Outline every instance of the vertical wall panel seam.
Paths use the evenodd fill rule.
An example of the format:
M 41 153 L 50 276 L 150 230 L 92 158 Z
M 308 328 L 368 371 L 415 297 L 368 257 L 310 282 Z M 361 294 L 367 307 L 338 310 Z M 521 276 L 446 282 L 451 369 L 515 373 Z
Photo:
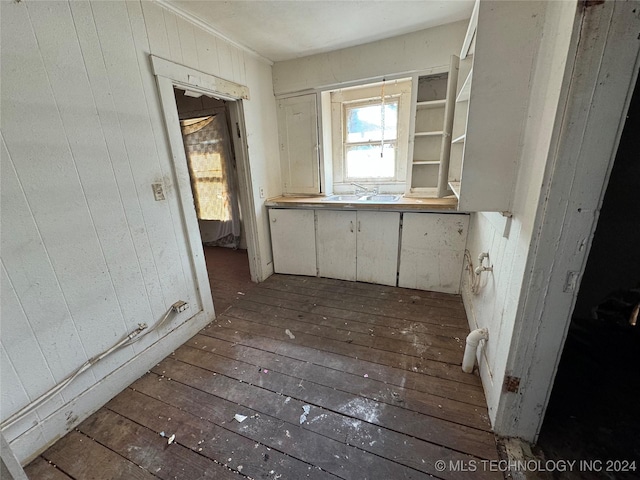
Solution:
M 164 20 L 165 28 L 166 32 L 167 30 L 167 36 L 169 43 L 169 51 L 171 55 L 171 41 L 169 37 L 169 30 L 167 26 L 167 15 L 170 13 L 165 9 L 163 7 L 162 11 Z M 182 48 L 180 40 L 179 31 L 179 29 L 176 21 L 176 29 L 179 46 L 178 51 L 180 54 L 180 59 L 173 59 L 173 60 L 177 62 L 179 60 L 181 64 L 182 62 L 183 64 Z M 175 21 L 175 18 L 172 13 L 172 17 Z
M 77 167 L 77 160 L 70 141 L 66 126 L 61 114 L 57 98 L 52 86 L 46 64 L 42 55 L 42 51 L 30 17 L 28 4 L 27 6 L 27 12 L 38 46 L 38 52 L 47 80 L 51 96 L 55 105 L 57 115 L 64 133 L 67 149 L 72 161 L 75 174 L 82 194 L 82 198 L 91 222 L 91 227 L 95 236 L 100 251 L 101 257 L 108 274 L 113 294 L 120 309 L 120 314 L 123 324 L 126 328 L 126 322 L 124 318 L 122 306 L 118 297 L 112 275 L 105 255 L 104 250 L 87 197 L 86 191 Z M 71 11 L 67 1 L 67 7 L 71 17 Z M 76 323 L 75 317 L 71 316 L 73 322 Z
M 9 147 L 6 143 L 2 132 L 0 132 L 0 139 L 4 145 L 8 154 L 8 159 L 15 173 L 16 179 L 17 182 L 26 204 L 33 222 L 38 238 L 40 241 L 50 267 L 58 289 L 62 298 L 67 313 L 69 318 L 72 319 L 73 329 L 81 346 L 85 359 L 89 358 L 88 354 L 79 334 L 77 327 L 72 317 L 68 301 L 61 285 L 45 242 L 35 217 L 27 195 L 21 180 L 15 167 Z M 45 357 L 48 367 L 51 369 L 49 365 L 49 360 Z M 35 38 L 35 34 L 32 27 L 32 31 Z M 92 374 L 95 382 L 95 375 Z
M 122 214 L 126 222 L 127 219 L 121 187 L 118 181 L 113 162 L 113 157 L 108 144 L 106 137 L 103 123 L 103 119 L 98 110 L 94 90 L 89 75 L 84 52 L 80 43 L 76 22 L 72 9 L 70 7 L 70 14 L 78 42 L 78 46 L 83 63 L 87 81 L 93 102 L 93 107 L 99 122 L 102 135 L 101 136 L 109 161 L 109 165 L 117 191 Z M 136 254 L 137 265 L 141 280 L 145 290 L 147 303 L 151 317 L 153 317 L 153 311 L 150 302 L 149 294 L 142 272 L 142 267 L 140 263 L 138 255 Z M 129 327 L 124 316 L 123 308 L 116 293 L 116 297 L 122 314 L 123 324 L 126 332 Z M 127 220 L 127 231 L 129 239 L 135 253 L 137 253 L 131 231 Z
M 104 56 L 100 47 L 100 56 L 106 74 L 105 79 L 109 87 L 109 95 L 114 114 L 118 122 L 118 127 L 122 140 L 122 144 L 126 155 L 128 170 L 131 178 L 135 179 L 131 166 L 131 157 L 127 148 L 122 129 L 122 125 L 113 100 L 113 92 Z M 152 318 L 153 316 L 153 308 L 151 304 L 151 297 L 145 280 L 142 266 L 140 263 L 140 257 L 138 248 L 133 238 L 130 224 L 127 218 L 125 209 L 125 219 L 127 219 L 127 228 L 136 256 L 138 266 L 147 298 L 147 302 L 149 306 Z M 90 2 L 88 2 L 92 17 L 94 30 L 96 34 L 96 39 L 99 45 L 101 44 L 96 23 L 93 15 L 93 11 Z M 133 183 L 135 189 L 137 205 L 142 217 L 142 207 L 140 203 L 140 193 L 134 180 Z M 154 259 L 154 268 L 159 283 L 159 276 Z M 145 234 L 150 244 L 146 227 Z M 124 202 L 121 196 L 123 207 L 124 210 Z M 118 188 L 120 195 L 121 195 L 120 189 Z
M 159 93 L 156 87 L 152 92 L 148 92 L 145 87 L 143 76 L 143 70 L 140 65 L 139 55 L 136 55 L 136 61 L 138 65 L 138 72 L 141 84 L 144 94 L 144 98 L 147 109 L 147 113 L 151 130 L 155 140 L 155 150 L 158 167 L 163 177 L 165 173 L 162 167 L 158 145 L 161 142 L 168 142 L 167 136 L 159 134 L 151 120 L 152 116 L 149 104 L 149 94 L 154 95 L 159 99 Z M 183 223 L 182 213 L 178 212 L 177 218 L 171 207 L 171 203 L 167 202 L 169 215 L 174 226 L 179 225 L 182 227 Z M 185 292 L 189 294 L 188 283 L 186 280 L 187 276 L 184 267 L 184 261 L 180 261 L 180 269 L 182 273 L 182 279 Z M 174 243 L 180 259 L 184 260 L 181 250 L 178 246 L 179 244 L 176 228 L 173 228 L 173 233 Z M 129 20 L 129 26 L 134 47 L 137 47 L 130 16 L 127 9 L 127 16 Z M 190 251 L 187 259 L 190 265 L 193 265 L 193 260 Z M 192 270 L 191 274 L 197 290 L 197 280 Z M 150 48 L 146 30 L 145 28 L 145 34 L 147 47 L 148 51 Z M 173 157 L 169 154 L 169 163 L 173 162 Z M 173 170 L 170 168 L 169 174 L 174 178 Z M 177 191 L 177 185 L 174 181 L 174 191 Z M 181 227 L 179 231 L 183 231 Z M 162 124 L 164 122 L 161 118 Z M 142 14 L 142 8 L 140 6 Z M 169 149 L 167 144 L 167 150 Z M 166 295 L 164 295 L 166 300 Z
M 37 337 L 34 329 L 24 308 L 20 298 L 18 295 L 8 270 L 4 264 L 4 262 L 0 257 L 0 266 L 5 273 L 10 286 L 14 292 L 20 308 L 26 319 L 29 330 L 40 350 L 39 352 L 45 361 L 45 364 L 53 382 L 52 386 L 56 384 L 57 380 L 51 369 L 48 361 Z M 12 366 L 13 366 L 13 361 L 8 351 L 6 352 Z M 32 397 L 27 391 L 27 396 L 30 401 L 34 401 Z M 22 380 L 20 376 L 16 375 L 20 382 L 22 385 Z M 23 388 L 26 393 L 26 389 L 23 384 Z
M 29 394 L 24 386 L 21 378 L 16 369 L 12 359 L 6 350 L 3 344 L 1 347 L 5 352 L 5 354 L 9 362 L 9 365 L 15 376 L 18 380 L 21 388 L 26 397 L 29 401 L 28 405 L 34 400 Z M 36 409 L 35 413 L 37 418 L 40 420 L 42 420 Z M 19 410 L 24 407 L 19 407 L 15 411 Z
M 124 149 L 127 155 L 127 163 L 132 178 L 136 193 L 136 199 L 144 224 L 145 235 L 150 246 L 152 244 L 151 239 L 149 236 L 149 229 L 144 214 L 144 210 L 140 201 L 141 193 L 135 180 L 135 176 L 131 167 L 131 156 L 128 149 L 126 141 L 124 141 L 124 136 L 120 116 L 116 110 L 114 105 L 114 112 L 118 120 L 118 124 L 123 140 Z M 104 67 L 105 65 L 106 78 L 111 90 L 111 83 L 106 60 L 104 57 L 104 50 L 102 47 L 102 43 L 97 25 L 95 21 L 95 16 L 91 2 L 89 2 L 90 8 L 98 42 L 100 46 L 100 53 Z M 157 280 L 162 292 L 162 282 L 161 282 L 156 260 L 154 255 L 151 256 Z M 145 281 L 145 290 L 148 292 Z M 131 235 L 131 228 L 129 225 L 129 231 Z M 164 300 L 164 291 L 162 294 Z M 113 93 L 112 89 L 109 93 Z M 113 95 L 110 96 L 113 100 Z

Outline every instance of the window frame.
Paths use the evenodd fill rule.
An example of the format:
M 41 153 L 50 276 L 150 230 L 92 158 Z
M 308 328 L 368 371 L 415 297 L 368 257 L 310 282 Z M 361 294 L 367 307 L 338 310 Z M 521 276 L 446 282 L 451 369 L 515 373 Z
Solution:
M 333 177 L 333 192 L 338 193 L 352 192 L 354 188 L 352 182 L 378 188 L 380 192 L 397 193 L 404 193 L 407 175 L 407 163 L 409 147 L 409 134 L 411 107 L 411 100 L 412 78 L 406 78 L 399 79 L 330 91 L 331 107 L 331 138 Z M 398 101 L 398 124 L 395 145 L 396 156 L 393 177 L 377 177 L 347 178 L 346 163 L 346 118 L 347 106 L 373 104 L 381 104 L 383 90 L 385 103 Z
M 391 182 L 396 181 L 397 175 L 399 123 L 400 115 L 400 94 L 393 95 L 385 95 L 384 105 L 392 103 L 397 104 L 397 118 L 396 137 L 392 140 L 384 140 L 384 138 L 378 141 L 368 141 L 348 142 L 348 113 L 350 109 L 366 106 L 383 106 L 382 97 L 342 102 L 342 108 L 343 112 L 342 117 L 343 126 L 342 131 L 343 160 L 342 164 L 343 172 L 342 171 L 344 182 Z M 381 144 L 393 144 L 394 150 L 394 175 L 390 177 L 357 177 L 349 178 L 347 172 L 347 151 L 349 147 L 370 145 L 375 146 Z

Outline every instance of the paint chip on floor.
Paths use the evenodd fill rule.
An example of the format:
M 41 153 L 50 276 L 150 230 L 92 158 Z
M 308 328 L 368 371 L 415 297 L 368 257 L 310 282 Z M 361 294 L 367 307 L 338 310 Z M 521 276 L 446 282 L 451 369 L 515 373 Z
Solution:
M 287 330 L 286 328 L 285 333 L 290 339 L 295 339 L 295 335 L 288 329 Z

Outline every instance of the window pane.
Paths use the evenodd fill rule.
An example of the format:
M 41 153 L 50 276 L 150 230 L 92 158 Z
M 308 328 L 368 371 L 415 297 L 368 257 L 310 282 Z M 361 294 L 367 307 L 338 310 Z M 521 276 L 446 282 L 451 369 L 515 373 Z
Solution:
M 381 149 L 381 145 L 368 145 L 350 146 L 346 148 L 346 175 L 348 179 L 369 178 L 393 178 L 395 174 L 395 146 L 392 144 L 385 144 L 383 150 L 383 156 L 380 155 Z
M 384 112 L 384 140 L 395 140 L 397 137 L 398 105 L 396 101 L 389 103 L 385 103 L 384 111 L 381 104 L 377 104 L 347 108 L 347 143 L 369 141 L 377 141 L 382 140 L 382 129 L 383 119 L 382 112 Z

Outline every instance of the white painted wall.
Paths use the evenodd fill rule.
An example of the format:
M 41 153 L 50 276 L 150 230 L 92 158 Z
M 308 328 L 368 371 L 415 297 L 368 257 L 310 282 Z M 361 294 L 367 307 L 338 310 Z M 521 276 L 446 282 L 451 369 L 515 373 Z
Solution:
M 152 2 L 123 2 L 50 1 L 46 2 L 1 2 L 2 117 L 1 132 L 2 185 L 2 315 L 0 416 L 3 420 L 51 388 L 88 359 L 106 349 L 142 322 L 155 324 L 174 301 L 183 299 L 192 307 L 157 333 L 92 367 L 54 399 L 3 432 L 21 460 L 28 459 L 96 409 L 213 318 L 211 311 L 196 315 L 208 302 L 199 296 L 174 181 L 165 127 L 148 53 L 248 86 L 251 97 L 244 105 L 255 205 L 258 215 L 260 248 L 265 276 L 272 270 L 266 211 L 257 190 L 263 186 L 268 197 L 281 194 L 271 66 L 179 18 Z M 152 182 L 164 182 L 167 201 L 155 202 L 150 188 Z M 204 262 L 201 252 L 195 252 L 194 262 Z
M 482 286 L 477 296 L 471 293 L 468 280 L 464 279 L 463 297 L 471 328 L 489 328 L 489 338 L 481 355 L 480 368 L 492 423 L 496 422 L 496 415 L 503 398 L 503 382 L 512 343 L 518 308 L 521 301 L 523 284 L 528 258 L 536 255 L 530 248 L 539 204 L 545 169 L 553 154 L 554 134 L 557 130 L 563 104 L 561 100 L 568 76 L 565 74 L 576 12 L 576 2 L 538 2 L 540 42 L 533 62 L 527 111 L 527 118 L 519 154 L 519 168 L 513 203 L 513 218 L 507 219 L 498 213 L 472 213 L 467 247 L 475 264 L 479 253 L 488 251 L 494 270 L 492 274 L 482 273 Z M 494 425 L 500 434 L 500 426 Z
M 295 92 L 325 88 L 358 81 L 380 79 L 385 76 L 408 74 L 433 68 L 448 70 L 452 53 L 458 55 L 466 32 L 468 21 L 461 21 L 362 45 L 296 59 L 275 63 L 273 67 L 274 92 L 278 95 Z

